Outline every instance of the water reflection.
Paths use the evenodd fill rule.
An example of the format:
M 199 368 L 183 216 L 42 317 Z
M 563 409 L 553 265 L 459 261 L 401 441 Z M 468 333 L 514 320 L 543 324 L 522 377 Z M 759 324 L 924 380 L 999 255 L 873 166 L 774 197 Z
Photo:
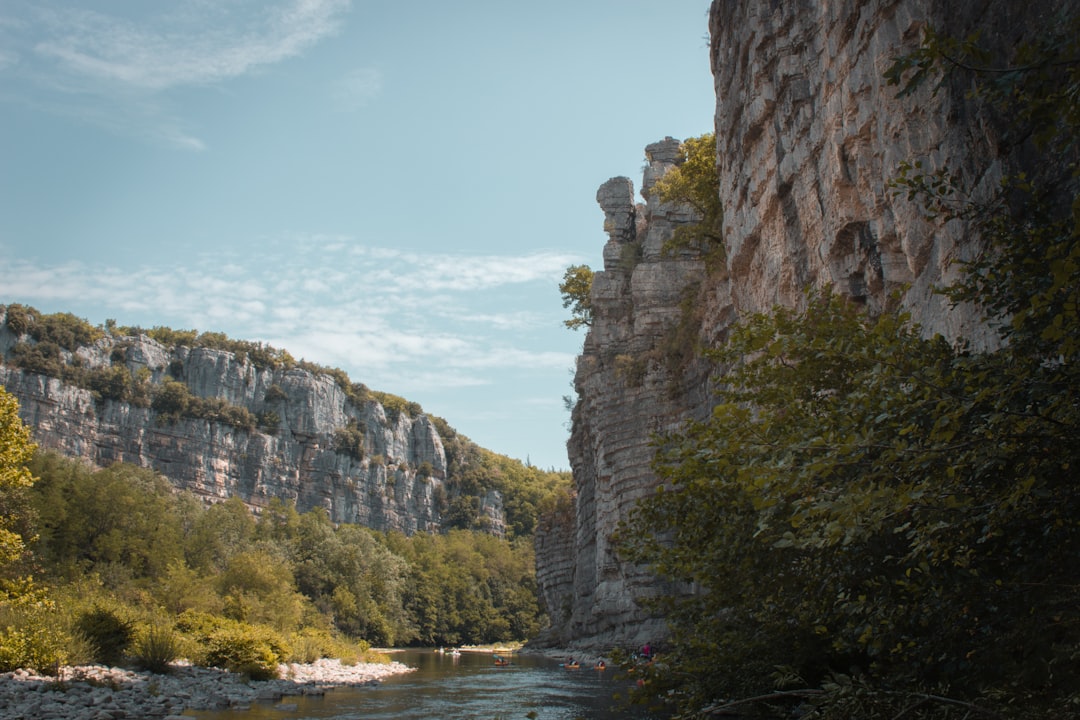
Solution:
M 343 720 L 430 720 L 434 718 L 495 719 L 573 720 L 577 718 L 592 720 L 619 720 L 648 717 L 637 709 L 617 708 L 615 695 L 626 695 L 626 681 L 618 678 L 615 669 L 600 671 L 588 666 L 567 670 L 557 662 L 543 657 L 526 654 L 513 655 L 509 666 L 497 667 L 491 654 L 463 652 L 459 657 L 430 651 L 406 651 L 394 654 L 394 659 L 418 670 L 389 678 L 377 687 L 343 688 L 330 691 L 323 697 L 284 698 L 281 704 L 255 704 L 249 712 L 228 711 L 197 714 L 203 720 L 280 720 L 284 718 L 333 718 Z

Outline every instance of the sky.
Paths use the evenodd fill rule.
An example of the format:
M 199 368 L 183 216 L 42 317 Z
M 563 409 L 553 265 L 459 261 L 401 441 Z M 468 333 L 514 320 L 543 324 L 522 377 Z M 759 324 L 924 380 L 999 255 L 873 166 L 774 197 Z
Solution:
M 628 176 L 639 189 L 646 145 L 669 136 L 682 139 L 711 131 L 715 102 L 708 59 L 707 0 L 169 0 L 0 0 L 0 303 L 23 303 L 46 313 L 69 312 L 92 323 L 214 331 L 288 350 L 294 357 L 345 370 L 353 381 L 415 401 L 482 446 L 540 467 L 565 469 L 573 366 L 584 336 L 567 328 L 558 286 L 567 265 L 583 263 L 600 270 L 605 235 L 595 190 L 610 177 Z

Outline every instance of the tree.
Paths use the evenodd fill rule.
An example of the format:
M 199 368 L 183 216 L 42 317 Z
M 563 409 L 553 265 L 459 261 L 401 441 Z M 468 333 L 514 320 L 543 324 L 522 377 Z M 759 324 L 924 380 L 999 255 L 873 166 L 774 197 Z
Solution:
M 723 211 L 719 194 L 719 176 L 716 169 L 716 141 L 713 132 L 685 140 L 680 147 L 684 160 L 660 178 L 652 188 L 652 194 L 663 202 L 690 205 L 699 217 L 698 223 L 677 227 L 674 236 L 665 249 L 670 250 L 698 245 L 709 255 L 718 254 L 718 261 L 723 259 L 722 231 Z
M 19 404 L 16 398 L 0 386 L 0 576 L 4 575 L 22 558 L 31 532 L 30 527 L 31 512 L 25 492 L 36 480 L 27 466 L 36 448 L 31 439 L 30 431 L 18 415 Z
M 567 327 L 574 330 L 592 325 L 593 313 L 591 291 L 594 273 L 587 265 L 571 265 L 565 272 L 559 287 L 562 297 L 564 308 L 570 308 L 572 318 L 563 322 Z

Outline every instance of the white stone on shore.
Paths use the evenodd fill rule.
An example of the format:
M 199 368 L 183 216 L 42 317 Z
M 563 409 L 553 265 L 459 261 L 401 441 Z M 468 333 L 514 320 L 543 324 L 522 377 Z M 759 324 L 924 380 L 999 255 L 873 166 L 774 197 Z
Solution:
M 113 720 L 117 718 L 143 718 L 177 720 L 185 710 L 231 709 L 244 710 L 256 702 L 273 702 L 285 696 L 319 695 L 329 688 L 353 685 L 377 684 L 384 677 L 414 670 L 400 663 L 343 665 L 340 661 L 323 659 L 311 664 L 289 664 L 280 666 L 280 680 L 250 681 L 235 673 L 177 663 L 169 674 L 162 675 L 94 665 L 63 668 L 59 677 L 44 677 L 22 670 L 0 674 L 0 720 Z

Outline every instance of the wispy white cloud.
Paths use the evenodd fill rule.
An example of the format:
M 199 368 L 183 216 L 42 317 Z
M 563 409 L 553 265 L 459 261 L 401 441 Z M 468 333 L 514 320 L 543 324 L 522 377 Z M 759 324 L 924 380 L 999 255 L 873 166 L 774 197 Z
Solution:
M 148 323 L 226 332 L 234 336 L 267 341 L 298 356 L 357 371 L 362 378 L 409 378 L 409 386 L 460 387 L 488 384 L 497 371 L 562 370 L 573 363 L 573 355 L 536 346 L 535 329 L 557 325 L 558 320 L 535 309 L 535 292 L 552 292 L 561 268 L 580 259 L 560 252 L 499 256 L 440 255 L 432 257 L 380 247 L 364 247 L 345 237 L 316 254 L 303 251 L 320 237 L 311 236 L 265 246 L 244 265 L 229 256 L 205 257 L 164 267 L 125 269 L 72 262 L 53 266 L 0 258 L 0 276 L 5 278 L 0 302 L 18 302 L 62 308 L 91 307 L 123 324 Z
M 256 68 L 294 57 L 321 39 L 337 31 L 343 11 L 348 8 L 348 0 L 297 0 L 277 7 L 240 3 L 236 10 L 209 13 L 207 4 L 183 3 L 149 20 L 138 22 L 93 11 L 69 9 L 46 15 L 51 35 L 34 45 L 34 51 L 74 75 L 154 92 L 178 86 L 207 84 L 239 76 Z
M 41 8 L 25 2 L 0 11 L 0 73 L 8 83 L 2 98 L 156 144 L 199 153 L 208 148 L 205 140 L 177 116 L 175 89 L 220 84 L 299 56 L 323 40 L 339 32 L 352 0 L 236 0 L 226 3 L 197 0 L 178 0 L 166 3 L 140 3 L 123 17 L 78 7 L 77 3 Z

